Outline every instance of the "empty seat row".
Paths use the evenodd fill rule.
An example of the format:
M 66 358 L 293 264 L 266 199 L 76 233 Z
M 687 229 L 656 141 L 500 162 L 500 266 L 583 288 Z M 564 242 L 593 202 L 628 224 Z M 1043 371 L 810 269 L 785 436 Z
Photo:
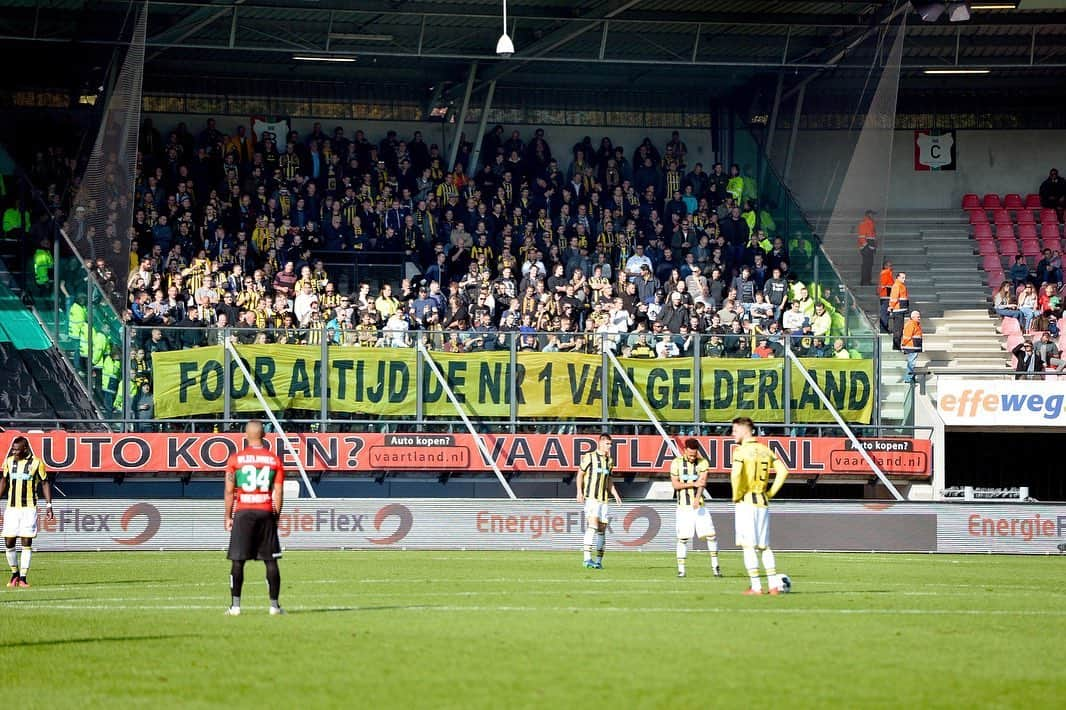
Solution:
M 966 210 L 975 210 L 979 209 L 992 210 L 1005 208 L 1013 210 L 1024 209 L 1039 209 L 1041 206 L 1039 194 L 1030 193 L 1023 199 L 1020 194 L 1014 193 L 1006 194 L 1002 200 L 998 194 L 987 194 L 980 198 L 975 192 L 963 195 L 962 208 Z
M 997 224 L 1008 223 L 1031 224 L 1037 223 L 1032 211 L 1027 209 L 1018 210 L 1014 217 L 1006 208 L 993 211 L 992 221 Z M 987 224 L 989 220 L 988 214 L 982 209 L 968 211 L 969 220 L 970 224 Z M 1048 208 L 1042 208 L 1039 214 L 1041 223 L 1058 224 L 1058 216 L 1055 210 Z
M 1039 236 L 1042 240 L 1058 240 L 1063 236 L 1058 224 L 1042 224 L 1038 230 L 1036 224 L 1020 224 L 1016 226 L 1009 224 L 996 224 L 994 231 L 992 225 L 985 223 L 973 225 L 974 238 L 978 240 L 988 240 L 993 238 L 1000 239 L 1035 239 Z
M 1044 248 L 1061 252 L 1061 242 L 1039 242 L 1035 240 L 1022 240 L 1020 246 L 1018 242 L 1014 240 L 992 241 L 984 240 L 978 242 L 978 252 L 982 257 L 989 256 L 1003 256 L 1014 257 L 1020 255 L 1037 258 L 1042 257 Z

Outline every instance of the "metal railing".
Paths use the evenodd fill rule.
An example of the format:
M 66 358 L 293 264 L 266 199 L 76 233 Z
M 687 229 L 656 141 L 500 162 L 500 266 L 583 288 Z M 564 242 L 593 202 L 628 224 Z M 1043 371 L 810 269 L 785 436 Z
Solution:
M 0 419 L 0 427 L 31 432 L 57 430 L 74 432 L 151 433 L 240 433 L 254 412 L 238 417 L 193 417 L 164 420 L 145 420 L 132 418 L 89 419 L 36 417 Z M 409 418 L 341 418 L 334 414 L 325 419 L 293 417 L 280 419 L 288 434 L 323 433 L 466 433 L 466 429 L 459 417 Z M 648 420 L 595 420 L 553 421 L 520 419 L 512 421 L 479 420 L 482 435 L 499 433 L 597 436 L 604 432 L 619 436 L 655 434 L 653 426 Z M 758 424 L 758 432 L 764 436 L 829 437 L 845 437 L 843 430 L 835 424 Z M 931 439 L 933 428 L 925 426 L 866 425 L 849 425 L 859 438 L 899 438 Z M 732 426 L 730 422 L 705 422 L 697 425 L 667 424 L 671 429 L 684 436 L 729 436 Z M 266 422 L 265 428 L 270 433 L 273 426 Z
M 205 412 L 189 411 L 190 416 L 156 422 L 154 407 L 141 418 L 138 413 L 152 392 L 142 389 L 174 376 L 173 364 L 164 376 L 151 361 L 156 352 L 166 360 L 181 359 L 166 353 L 181 351 L 189 353 L 183 377 L 194 383 L 207 357 L 221 373 L 221 402 L 213 398 L 208 426 L 231 426 L 236 411 L 251 411 L 227 347 L 209 350 L 230 340 L 240 348 L 259 345 L 254 357 L 268 356 L 281 343 L 306 347 L 306 372 L 327 373 L 317 377 L 316 409 L 296 408 L 279 397 L 280 420 L 298 430 L 308 426 L 323 431 L 330 427 L 371 426 L 378 430 L 432 430 L 460 425 L 459 417 L 441 413 L 439 401 L 428 398 L 424 359 L 414 346 L 419 341 L 434 353 L 458 354 L 463 366 L 491 359 L 500 372 L 465 371 L 468 388 L 498 388 L 492 408 L 487 397 L 477 413 L 476 425 L 494 430 L 558 432 L 648 427 L 647 421 L 619 416 L 607 350 L 629 359 L 630 366 L 645 362 L 659 373 L 645 378 L 644 387 L 657 387 L 656 398 L 667 422 L 694 434 L 729 425 L 741 396 L 756 398 L 756 390 L 770 392 L 780 411 L 763 419 L 785 429 L 829 428 L 802 400 L 803 384 L 783 357 L 786 347 L 805 357 L 821 355 L 825 362 L 846 360 L 827 343 L 823 352 L 819 339 L 782 336 L 646 333 L 500 332 L 488 329 L 416 331 L 341 327 L 334 323 L 313 328 L 128 327 L 123 330 L 128 390 L 121 408 L 104 417 L 110 425 L 128 427 L 131 422 L 153 421 L 152 426 L 184 426 Z M 345 402 L 348 412 L 336 410 L 330 382 L 353 369 L 353 361 L 370 357 L 403 369 L 409 379 L 402 397 L 410 410 L 401 415 L 372 416 L 374 407 L 363 398 L 358 406 Z M 851 387 L 858 397 L 878 400 L 879 384 L 866 374 L 879 344 L 875 335 L 839 337 L 849 358 L 864 381 L 838 384 L 838 397 L 846 397 L 840 387 Z M 541 401 L 536 417 L 528 416 L 521 388 L 556 388 L 556 402 L 571 396 L 577 416 L 567 416 L 567 409 L 552 410 L 552 421 L 540 418 L 551 403 Z M 555 372 L 528 370 L 525 363 L 526 354 L 558 355 Z M 849 417 L 859 426 L 898 431 L 896 427 L 880 427 L 877 418 Z M 765 339 L 766 358 L 754 358 L 749 353 Z M 562 363 L 567 352 L 586 356 L 579 362 Z M 732 374 L 741 371 L 751 380 L 735 381 Z M 683 405 L 677 405 L 676 391 L 686 393 Z M 572 394 L 580 389 L 587 397 Z
M 1066 383 L 1066 371 L 1049 370 L 1040 372 L 1017 371 L 1006 361 L 1003 368 L 973 368 L 965 369 L 945 367 L 927 368 L 915 372 L 916 389 L 922 394 L 927 394 L 929 383 L 941 377 L 978 379 L 981 380 L 1019 380 L 1042 381 L 1055 381 Z

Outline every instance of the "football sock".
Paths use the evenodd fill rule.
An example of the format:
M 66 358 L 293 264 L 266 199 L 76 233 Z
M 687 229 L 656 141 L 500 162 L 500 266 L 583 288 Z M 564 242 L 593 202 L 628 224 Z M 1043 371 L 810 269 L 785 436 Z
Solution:
M 719 564 L 718 553 L 719 549 L 716 536 L 712 535 L 706 539 L 711 558 L 712 568 L 718 568 Z
M 589 562 L 592 558 L 592 553 L 595 535 L 596 535 L 596 531 L 592 527 L 587 527 L 584 536 L 584 560 Z
M 266 562 L 266 577 L 268 588 L 270 603 L 272 607 L 279 607 L 278 601 L 280 592 L 281 579 L 279 567 L 276 560 L 270 560 Z
M 231 565 L 230 588 L 232 600 L 231 606 L 236 607 L 240 607 L 241 592 L 243 587 L 244 565 L 244 561 L 234 560 Z
M 767 575 L 768 585 L 772 588 L 776 588 L 780 586 L 776 571 L 776 564 L 774 552 L 769 548 L 762 550 L 762 563 Z
M 6 558 L 11 571 L 13 574 L 18 572 L 18 555 L 15 547 L 6 547 Z
M 595 535 L 596 561 L 602 561 L 605 545 L 605 532 L 596 532 Z
M 30 567 L 32 555 L 32 548 L 28 547 L 23 547 L 21 554 L 21 558 L 19 568 L 20 575 L 25 578 Z
M 758 556 L 753 548 L 746 546 L 743 550 L 744 563 L 749 575 L 752 589 L 757 591 L 761 591 L 762 587 L 759 575 L 759 565 Z
M 679 571 L 685 571 L 688 543 L 688 539 L 679 539 L 677 543 L 677 563 Z

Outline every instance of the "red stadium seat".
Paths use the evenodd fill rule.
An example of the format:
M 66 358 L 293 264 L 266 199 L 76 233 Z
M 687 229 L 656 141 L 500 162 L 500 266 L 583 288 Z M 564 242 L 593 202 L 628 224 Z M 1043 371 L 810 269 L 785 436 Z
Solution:
M 992 238 L 992 230 L 990 225 L 987 223 L 975 224 L 974 227 L 974 235 L 976 239 L 987 238 Z
M 1013 227 L 1010 223 L 997 223 L 995 232 L 997 240 L 1013 240 L 1015 237 L 1015 233 Z
M 1004 273 L 1001 271 L 988 270 L 987 277 L 988 286 L 994 291 L 998 289 L 1004 279 Z
M 1024 224 L 1035 224 L 1035 220 L 1032 212 L 1027 209 L 1023 209 L 1016 212 L 1016 221 L 1019 225 Z
M 1040 214 L 1040 220 L 1042 224 L 1047 223 L 1058 224 L 1058 215 L 1054 209 L 1046 208 L 1042 208 Z
M 977 240 L 978 253 L 983 256 L 989 255 L 990 256 L 994 256 L 998 254 L 997 248 L 995 242 L 990 240 Z
M 1040 234 L 1042 239 L 1057 238 L 1061 238 L 1061 234 L 1057 223 L 1049 223 L 1045 222 L 1041 224 L 1041 230 Z
M 994 221 L 997 225 L 1002 224 L 1012 224 L 1013 220 L 1010 213 L 1007 210 L 1002 209 L 994 211 Z
M 1001 318 L 1001 331 L 1004 336 L 1021 335 L 1021 328 L 1017 319 L 1009 316 Z
M 1052 250 L 1053 251 L 1062 251 L 1062 240 L 1056 237 L 1049 237 L 1041 240 L 1043 248 Z
M 1023 209 L 1023 202 L 1020 194 L 1014 193 L 1009 193 L 1005 195 L 1003 204 L 1006 209 L 1011 210 Z
M 1004 239 L 997 241 L 999 251 L 1002 256 L 1008 256 L 1013 257 L 1019 255 L 1020 252 L 1016 241 L 1012 238 L 1010 239 Z
M 1031 193 L 1026 196 L 1025 200 L 1024 205 L 1026 209 L 1041 209 L 1041 203 L 1039 195 Z
M 972 224 L 988 224 L 988 219 L 987 215 L 983 209 L 977 209 L 969 211 L 969 222 Z
M 1001 258 L 999 256 L 983 255 L 982 260 L 982 265 L 984 270 L 990 272 L 997 270 L 1002 271 L 1003 266 Z
M 1035 239 L 1023 239 L 1021 243 L 1021 253 L 1028 257 L 1032 257 L 1041 255 L 1042 251 L 1040 243 Z
M 1002 206 L 999 195 L 990 193 L 985 195 L 982 200 L 982 206 L 984 209 L 991 210 L 1001 209 Z
M 974 193 L 966 193 L 962 199 L 962 208 L 965 210 L 980 209 L 980 200 L 978 195 Z
M 1035 224 L 1031 223 L 1019 223 L 1017 230 L 1017 234 L 1020 239 L 1036 239 L 1038 232 Z

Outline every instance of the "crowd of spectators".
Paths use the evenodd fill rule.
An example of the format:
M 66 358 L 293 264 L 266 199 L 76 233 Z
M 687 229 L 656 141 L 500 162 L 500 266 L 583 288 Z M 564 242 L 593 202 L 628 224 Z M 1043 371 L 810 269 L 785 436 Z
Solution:
M 235 339 L 243 343 L 327 343 L 340 346 L 403 347 L 420 339 L 430 348 L 456 352 L 509 348 L 513 337 L 520 350 L 598 352 L 604 348 L 632 357 L 739 357 L 781 357 L 787 338 L 798 353 L 810 357 L 854 357 L 840 336 L 842 319 L 835 296 L 795 278 L 785 234 L 778 234 L 769 211 L 758 207 L 756 182 L 736 165 L 706 167 L 692 159 L 679 133 L 659 147 L 647 139 L 634 148 L 587 138 L 573 146 L 551 146 L 542 128 L 527 136 L 495 126 L 480 145 L 480 169 L 471 170 L 472 146 L 462 139 L 458 161 L 449 170 L 439 146 L 426 143 L 418 130 L 408 139 L 391 130 L 376 144 L 358 129 L 349 137 L 341 126 L 328 133 L 317 122 L 309 135 L 253 135 L 243 126 L 226 136 L 210 118 L 197 134 L 182 123 L 163 137 L 148 118 L 141 128 L 130 239 L 127 322 L 138 328 L 131 372 L 136 385 L 148 383 L 152 353 Z M 70 160 L 55 148 L 38 154 L 31 173 L 48 203 L 73 231 L 80 207 L 71 202 L 78 185 Z M 373 285 L 327 269 L 321 255 L 340 253 L 350 258 L 403 261 L 406 279 Z M 92 344 L 97 369 L 118 355 L 105 338 Z M 106 258 L 87 264 L 99 281 L 113 280 Z M 97 335 L 83 332 L 81 350 Z M 47 239 L 44 226 L 30 240 Z M 76 311 L 80 305 L 72 297 L 65 306 Z
M 210 118 L 197 136 L 180 126 L 163 140 L 148 120 L 142 130 L 141 159 L 131 237 L 138 265 L 129 275 L 130 321 L 160 331 L 140 338 L 148 359 L 155 348 L 196 346 L 221 336 L 226 325 L 249 328 L 233 337 L 249 342 L 314 343 L 361 346 L 407 346 L 420 337 L 430 347 L 458 351 L 506 348 L 511 333 L 522 349 L 595 352 L 604 347 L 634 357 L 686 356 L 700 346 L 703 356 L 779 357 L 787 335 L 804 355 L 845 357 L 849 350 L 831 337 L 833 305 L 793 278 L 784 237 L 773 233 L 770 215 L 756 210 L 754 181 L 734 166 L 693 163 L 679 134 L 660 148 L 647 139 L 631 153 L 604 137 L 597 147 L 588 139 L 554 153 L 541 128 L 528 137 L 496 127 L 481 144 L 482 167 L 469 177 L 470 146 L 465 143 L 456 164 L 447 170 L 438 145 L 427 144 L 417 130 L 407 141 L 392 131 L 374 144 L 359 130 L 349 139 L 341 126 L 326 134 L 318 123 L 307 137 L 292 131 L 279 141 L 270 133 L 253 137 L 242 127 L 227 137 Z M 411 277 L 373 287 L 327 272 L 320 252 L 387 253 L 404 262 Z

